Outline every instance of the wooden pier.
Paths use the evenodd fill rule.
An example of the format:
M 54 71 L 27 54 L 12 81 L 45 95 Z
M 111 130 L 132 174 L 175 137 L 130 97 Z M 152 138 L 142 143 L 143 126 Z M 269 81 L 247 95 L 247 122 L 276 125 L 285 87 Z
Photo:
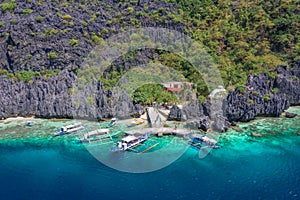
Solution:
M 143 135 L 151 131 L 153 135 L 154 134 L 157 134 L 158 136 L 169 135 L 174 135 L 183 137 L 191 133 L 191 131 L 190 129 L 174 128 L 166 128 L 163 127 L 159 128 L 144 128 L 136 129 L 124 132 L 128 135 L 137 135 L 135 136 Z

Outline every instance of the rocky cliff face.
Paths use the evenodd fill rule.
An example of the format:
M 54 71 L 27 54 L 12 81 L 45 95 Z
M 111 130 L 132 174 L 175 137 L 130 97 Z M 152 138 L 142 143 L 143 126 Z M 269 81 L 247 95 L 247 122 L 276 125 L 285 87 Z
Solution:
M 277 70 L 278 70 L 278 74 L 274 80 L 265 74 L 250 76 L 246 85 L 246 92 L 234 91 L 229 94 L 227 99 L 228 105 L 226 114 L 228 119 L 231 121 L 248 121 L 253 119 L 257 116 L 278 116 L 286 109 L 291 105 L 300 105 L 300 87 L 299 89 L 300 81 L 300 74 L 299 72 L 300 66 L 293 69 L 287 69 L 287 67 L 279 66 Z
M 92 0 L 87 2 L 83 1 L 43 1 L 34 0 L 30 1 L 16 1 L 14 11 L 4 10 L 0 7 L 0 68 L 5 69 L 11 72 L 26 70 L 40 71 L 44 69 L 68 69 L 79 68 L 84 59 L 96 45 L 101 43 L 102 40 L 113 34 L 126 30 L 126 27 L 137 27 L 152 26 L 163 27 L 173 29 L 181 29 L 182 27 L 179 23 L 172 20 L 168 16 L 167 12 L 176 13 L 176 4 L 152 0 L 148 1 L 140 1 L 125 2 L 111 1 L 107 0 L 103 1 Z M 151 17 L 153 13 L 156 13 L 156 17 Z
M 275 79 L 270 78 L 268 75 L 264 74 L 249 76 L 247 83 L 245 86 L 245 91 L 236 90 L 229 93 L 224 104 L 224 116 L 226 119 L 221 120 L 215 119 L 215 125 L 221 130 L 226 130 L 229 125 L 228 121 L 233 123 L 237 121 L 248 121 L 253 119 L 258 116 L 266 116 L 277 117 L 286 109 L 291 105 L 300 105 L 300 64 L 295 69 L 289 69 L 284 66 L 280 66 L 277 68 L 278 74 Z M 169 118 L 173 120 L 183 121 L 187 120 L 187 124 L 201 129 L 205 131 L 209 128 L 211 108 L 209 102 L 199 105 L 195 102 L 191 102 L 190 104 L 181 110 L 175 105 L 171 110 Z
M 39 117 L 50 118 L 56 117 L 59 118 L 83 118 L 93 120 L 115 116 L 123 117 L 127 117 L 131 115 L 138 115 L 142 113 L 144 108 L 138 105 L 134 105 L 132 101 L 124 91 L 120 91 L 112 93 L 109 95 L 103 89 L 103 87 L 100 81 L 95 80 L 90 84 L 85 85 L 85 89 L 76 92 L 77 84 L 76 86 L 77 78 L 74 73 L 64 70 L 59 75 L 46 79 L 41 77 L 28 83 L 20 82 L 0 76 L 0 117 L 5 118 L 11 116 L 23 116 L 34 115 Z M 110 96 L 111 101 L 108 103 L 107 96 Z

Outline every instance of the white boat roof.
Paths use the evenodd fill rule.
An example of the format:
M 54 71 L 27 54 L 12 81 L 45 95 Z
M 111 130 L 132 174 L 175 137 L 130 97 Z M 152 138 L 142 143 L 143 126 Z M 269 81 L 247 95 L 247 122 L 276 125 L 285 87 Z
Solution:
M 203 136 L 203 139 L 210 142 L 215 143 L 217 143 L 217 141 L 213 139 L 206 136 Z
M 98 130 L 94 130 L 89 132 L 85 134 L 86 136 L 90 136 L 101 133 L 109 133 L 109 129 L 96 129 Z
M 127 142 L 127 143 L 136 139 L 138 138 L 132 135 L 128 135 L 130 136 L 127 136 L 123 138 L 122 137 L 122 141 Z

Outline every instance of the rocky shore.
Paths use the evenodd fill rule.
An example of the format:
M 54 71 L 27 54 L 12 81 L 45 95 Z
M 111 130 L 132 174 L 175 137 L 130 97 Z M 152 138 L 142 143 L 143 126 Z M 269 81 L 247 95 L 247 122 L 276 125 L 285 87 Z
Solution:
M 230 125 L 234 125 L 238 122 L 246 122 L 252 120 L 256 117 L 278 117 L 291 105 L 300 105 L 300 64 L 293 69 L 289 69 L 285 66 L 278 66 L 277 71 L 277 75 L 275 79 L 270 77 L 266 74 L 264 74 L 249 76 L 243 92 L 237 89 L 234 91 L 229 93 L 224 104 L 224 111 L 223 116 L 226 118 L 223 124 L 219 125 L 222 131 L 226 131 Z M 191 102 L 190 104 L 182 109 L 179 109 L 176 105 L 172 108 L 169 116 L 169 120 L 187 121 L 187 124 L 201 129 L 206 132 L 210 128 L 210 122 L 209 101 L 203 104 L 199 104 L 196 102 Z M 287 117 L 295 117 L 288 114 Z

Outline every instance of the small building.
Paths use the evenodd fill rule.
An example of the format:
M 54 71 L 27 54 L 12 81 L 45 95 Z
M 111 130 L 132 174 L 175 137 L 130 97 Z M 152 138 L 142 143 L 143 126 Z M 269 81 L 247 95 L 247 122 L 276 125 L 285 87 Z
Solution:
M 174 92 L 176 92 L 174 93 L 182 91 L 185 88 L 192 89 L 192 83 L 190 82 L 166 82 L 164 83 L 161 84 L 169 91 Z

